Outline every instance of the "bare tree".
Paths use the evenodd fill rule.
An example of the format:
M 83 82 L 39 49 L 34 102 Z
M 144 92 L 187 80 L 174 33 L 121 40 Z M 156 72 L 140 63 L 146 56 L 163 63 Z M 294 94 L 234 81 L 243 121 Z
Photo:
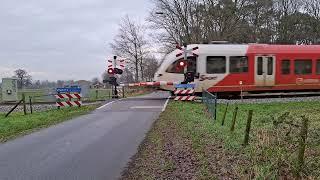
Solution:
M 147 81 L 152 81 L 157 70 L 159 66 L 159 64 L 155 57 L 154 56 L 150 56 L 146 59 L 145 66 L 146 67 L 144 71 L 145 75 Z
M 198 41 L 201 34 L 201 29 L 200 25 L 201 21 L 199 14 L 200 11 L 196 11 L 197 1 L 195 0 L 153 0 L 155 7 L 151 12 L 150 16 L 147 20 L 152 23 L 152 29 L 160 29 L 164 30 L 156 37 L 162 42 L 170 48 L 173 44 L 181 43 L 179 44 L 186 43 L 193 43 Z
M 135 81 L 139 81 L 139 75 L 141 72 L 141 78 L 143 78 L 143 64 L 144 58 L 147 53 L 147 42 L 145 38 L 145 34 L 144 27 L 140 24 L 137 23 L 132 20 L 127 16 L 123 18 L 120 24 L 119 33 L 115 38 L 113 43 L 110 44 L 111 47 L 116 55 L 127 58 L 129 62 L 135 73 Z
M 134 74 L 127 68 L 125 68 L 122 75 L 120 76 L 119 81 L 122 83 L 130 83 L 134 82 Z
M 22 69 L 17 69 L 19 70 L 15 70 L 14 73 L 15 73 L 15 77 L 19 78 L 18 79 L 18 87 L 20 88 L 27 87 L 32 84 L 32 79 L 31 75 L 28 74 L 26 70 Z

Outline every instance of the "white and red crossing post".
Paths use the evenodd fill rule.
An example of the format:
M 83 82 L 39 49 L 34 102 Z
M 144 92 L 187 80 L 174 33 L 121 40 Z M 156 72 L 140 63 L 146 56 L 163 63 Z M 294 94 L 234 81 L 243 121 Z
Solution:
M 73 94 L 69 93 L 71 94 L 66 93 L 68 94 L 59 94 L 55 95 L 55 96 L 57 100 L 56 105 L 58 108 L 61 107 L 71 107 L 76 106 L 80 107 L 82 105 L 81 96 L 82 98 L 81 94 L 75 93 Z M 75 100 L 72 99 L 77 99 Z
M 117 56 L 115 56 L 114 55 L 113 60 L 108 60 L 108 73 L 110 76 L 110 78 L 109 83 L 113 85 L 112 97 L 114 97 L 118 98 L 118 93 L 117 86 L 119 86 L 119 84 L 117 82 L 117 74 L 121 75 L 122 74 L 125 67 L 125 60 L 123 59 L 117 59 Z M 119 63 L 119 66 L 116 65 Z M 123 95 L 124 97 L 124 94 Z
M 191 54 L 193 56 L 198 57 L 198 53 L 197 55 L 194 51 L 198 50 L 200 48 L 198 47 L 194 47 L 190 49 L 187 48 L 187 44 L 184 44 L 184 48 L 183 48 L 178 45 L 175 47 L 181 51 L 181 52 L 177 54 L 176 55 L 177 58 L 181 56 L 184 56 L 184 58 L 183 62 L 187 62 L 185 63 L 180 62 L 179 64 L 180 68 L 181 66 L 185 69 L 184 70 L 185 79 L 183 83 L 189 83 L 194 81 L 194 77 L 196 72 L 188 72 L 188 65 L 190 64 L 188 59 L 188 55 Z

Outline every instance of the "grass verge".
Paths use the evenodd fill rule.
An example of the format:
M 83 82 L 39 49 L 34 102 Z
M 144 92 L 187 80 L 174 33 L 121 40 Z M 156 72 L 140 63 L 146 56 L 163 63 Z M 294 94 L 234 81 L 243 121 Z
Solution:
M 59 109 L 45 111 L 41 112 L 37 112 L 24 116 L 23 113 L 15 113 L 11 114 L 8 118 L 5 118 L 5 114 L 0 114 L 0 142 L 4 142 L 17 137 L 28 134 L 42 128 L 45 128 L 73 118 L 78 116 L 83 115 L 93 110 L 98 106 L 94 105 L 91 105 L 89 106 L 83 106 L 80 108 L 76 107 L 72 108 L 65 108 L 58 110 Z
M 305 178 L 315 179 L 319 177 L 320 157 L 320 148 L 319 137 L 320 123 L 319 119 L 320 115 L 320 102 L 312 102 L 277 103 L 263 104 L 244 104 L 230 105 L 226 118 L 225 125 L 221 127 L 221 119 L 226 107 L 225 105 L 219 105 L 217 111 L 219 119 L 215 122 L 206 115 L 204 105 L 200 104 L 192 103 L 171 102 L 168 106 L 166 111 L 160 115 L 159 119 L 155 124 L 129 165 L 127 170 L 123 172 L 123 179 L 241 179 L 293 179 L 295 170 L 295 163 L 297 155 L 297 147 L 301 121 L 301 116 L 304 115 L 309 119 L 309 132 L 305 157 L 305 165 L 301 175 Z M 253 110 L 254 112 L 249 146 L 243 147 L 243 142 L 248 110 Z M 230 129 L 233 111 L 237 105 L 239 108 L 235 131 L 231 134 Z

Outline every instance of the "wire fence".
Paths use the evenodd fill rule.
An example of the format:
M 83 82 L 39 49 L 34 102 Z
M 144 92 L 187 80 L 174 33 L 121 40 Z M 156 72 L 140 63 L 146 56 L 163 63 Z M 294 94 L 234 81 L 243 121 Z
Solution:
M 251 154 L 252 162 L 255 166 L 259 166 L 265 162 L 270 169 L 269 174 L 265 174 L 265 177 L 284 177 L 308 179 L 315 177 L 320 177 L 320 170 L 319 172 L 320 162 L 319 146 L 320 142 L 320 130 L 317 124 L 318 121 L 311 120 L 310 117 L 303 115 L 297 115 L 290 112 L 283 112 L 280 114 L 271 115 L 268 117 L 269 125 L 256 124 L 256 126 L 251 126 L 254 111 L 252 109 L 248 111 L 248 115 L 244 115 L 243 109 L 241 113 L 241 105 L 236 104 L 230 112 L 229 102 L 226 105 L 222 110 L 221 126 L 225 126 L 226 116 L 228 111 L 233 114 L 227 119 L 230 130 L 230 134 L 233 134 L 235 130 L 239 131 L 245 128 L 243 135 L 244 136 L 242 145 L 246 146 L 249 145 L 249 139 L 251 136 Z M 204 91 L 203 98 L 203 102 L 206 106 L 209 113 L 213 113 L 216 108 L 213 103 L 216 96 Z M 244 117 L 247 117 L 247 122 L 244 122 Z M 242 115 L 238 116 L 240 112 Z
M 213 94 L 207 91 L 203 91 L 202 96 L 202 101 L 206 106 L 207 111 L 211 117 L 215 120 L 217 119 L 217 94 L 213 95 Z

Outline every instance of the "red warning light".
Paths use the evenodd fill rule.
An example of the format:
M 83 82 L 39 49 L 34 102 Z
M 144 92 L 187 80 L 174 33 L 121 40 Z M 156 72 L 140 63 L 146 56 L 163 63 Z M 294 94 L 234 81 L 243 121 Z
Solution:
M 180 61 L 179 64 L 180 67 L 185 67 L 186 66 L 186 62 L 184 61 Z
M 108 70 L 108 74 L 114 74 L 114 69 L 113 68 L 109 68 Z

